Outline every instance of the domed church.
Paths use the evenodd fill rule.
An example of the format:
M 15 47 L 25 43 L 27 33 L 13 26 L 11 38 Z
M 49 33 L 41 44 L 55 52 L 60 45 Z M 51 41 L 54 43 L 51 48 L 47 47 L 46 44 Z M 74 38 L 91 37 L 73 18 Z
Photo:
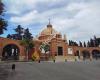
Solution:
M 38 40 L 45 44 L 47 44 L 51 47 L 50 48 L 49 54 L 52 56 L 66 56 L 67 52 L 67 48 L 68 46 L 67 42 L 66 35 L 63 36 L 53 28 L 52 24 L 49 22 L 49 23 L 45 29 L 43 30 L 42 31 L 39 35 Z

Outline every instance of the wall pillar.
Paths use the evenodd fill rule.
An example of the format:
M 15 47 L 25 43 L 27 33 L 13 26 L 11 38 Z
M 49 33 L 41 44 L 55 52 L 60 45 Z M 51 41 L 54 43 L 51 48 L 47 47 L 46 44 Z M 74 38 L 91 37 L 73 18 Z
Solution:
M 51 53 L 51 56 L 53 56 L 57 55 L 57 45 L 56 41 L 51 41 L 50 49 Z
M 64 43 L 63 52 L 63 56 L 67 56 L 68 51 L 68 47 L 66 43 Z
M 80 60 L 83 60 L 83 55 L 81 49 L 80 52 Z
M 93 58 L 92 53 L 92 51 L 89 51 L 90 53 L 90 62 Z

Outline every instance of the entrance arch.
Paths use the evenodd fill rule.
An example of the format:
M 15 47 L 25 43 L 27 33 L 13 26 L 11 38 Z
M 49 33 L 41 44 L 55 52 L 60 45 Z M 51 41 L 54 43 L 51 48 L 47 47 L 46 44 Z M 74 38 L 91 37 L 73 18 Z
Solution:
M 18 60 L 19 58 L 20 49 L 19 48 L 16 44 L 10 44 L 6 45 L 3 49 L 2 56 L 2 60 Z
M 99 58 L 100 60 L 100 51 L 98 50 L 93 50 L 92 53 L 92 57 L 96 59 L 98 59 Z
M 90 59 L 90 52 L 88 50 L 84 50 L 82 51 L 83 59 Z

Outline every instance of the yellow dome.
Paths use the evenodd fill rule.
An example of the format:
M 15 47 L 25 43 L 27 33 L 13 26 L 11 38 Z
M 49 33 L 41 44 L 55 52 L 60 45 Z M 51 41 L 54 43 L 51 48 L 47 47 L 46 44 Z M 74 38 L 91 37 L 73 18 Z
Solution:
M 61 34 L 54 29 L 53 29 L 51 24 L 50 23 L 46 26 L 48 27 L 42 31 L 39 35 L 38 39 L 43 41 L 47 43 L 51 41 L 50 40 L 57 37 L 61 38 L 63 36 Z
M 53 29 L 51 24 L 48 24 L 46 29 L 45 29 L 39 34 L 42 35 L 49 35 L 58 34 L 58 32 L 57 31 Z

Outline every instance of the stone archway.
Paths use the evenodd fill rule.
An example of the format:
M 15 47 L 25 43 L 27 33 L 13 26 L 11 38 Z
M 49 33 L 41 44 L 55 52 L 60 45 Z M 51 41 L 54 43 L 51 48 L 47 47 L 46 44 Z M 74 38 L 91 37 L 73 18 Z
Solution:
M 90 59 L 90 52 L 88 50 L 84 50 L 82 51 L 83 59 Z
M 100 51 L 95 49 L 95 50 L 92 51 L 92 57 L 96 59 L 100 59 Z
M 20 49 L 19 48 L 16 44 L 9 44 L 5 46 L 4 46 L 2 54 L 2 60 L 18 60 L 19 58 Z

